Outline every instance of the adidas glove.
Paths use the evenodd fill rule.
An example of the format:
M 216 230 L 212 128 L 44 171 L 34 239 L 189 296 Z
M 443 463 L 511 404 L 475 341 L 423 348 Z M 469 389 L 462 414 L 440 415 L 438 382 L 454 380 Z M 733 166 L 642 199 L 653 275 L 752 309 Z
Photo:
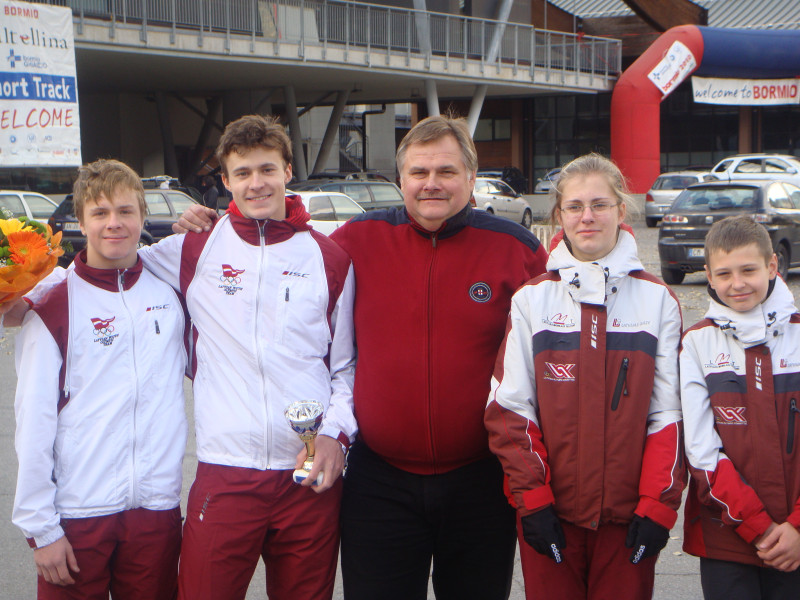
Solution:
M 635 515 L 629 527 L 625 544 L 628 547 L 633 549 L 629 561 L 635 565 L 645 558 L 656 555 L 665 547 L 669 538 L 669 530 L 665 528 L 646 517 Z
M 529 515 L 521 517 L 522 530 L 525 541 L 539 553 L 552 559 L 557 563 L 562 563 L 562 556 L 560 550 L 566 547 L 565 538 L 561 524 L 552 505 L 544 509 Z

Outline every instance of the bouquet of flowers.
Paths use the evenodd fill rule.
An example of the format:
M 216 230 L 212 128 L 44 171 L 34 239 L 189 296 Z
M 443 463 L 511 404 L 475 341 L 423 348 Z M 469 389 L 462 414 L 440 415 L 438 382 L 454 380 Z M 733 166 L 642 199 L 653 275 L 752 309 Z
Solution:
M 53 234 L 50 226 L 24 217 L 0 219 L 0 305 L 13 302 L 31 290 L 36 284 L 53 270 L 64 251 L 60 244 L 61 232 Z

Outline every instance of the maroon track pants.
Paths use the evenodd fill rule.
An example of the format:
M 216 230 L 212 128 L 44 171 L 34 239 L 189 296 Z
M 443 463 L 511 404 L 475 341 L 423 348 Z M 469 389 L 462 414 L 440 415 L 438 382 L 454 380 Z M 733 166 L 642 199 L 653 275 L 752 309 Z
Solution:
M 653 591 L 655 567 L 657 556 L 650 557 L 634 565 L 629 560 L 631 549 L 625 546 L 628 525 L 605 524 L 594 530 L 580 527 L 561 521 L 567 545 L 562 551 L 563 563 L 557 564 L 551 559 L 538 553 L 523 539 L 518 519 L 518 532 L 521 562 L 527 600 L 618 600 L 651 600 Z
M 179 576 L 179 598 L 186 600 L 244 599 L 259 557 L 265 561 L 267 590 L 270 600 L 323 600 L 332 596 L 338 555 L 339 537 L 339 510 L 341 498 L 341 477 L 330 490 L 320 494 L 292 482 L 290 470 L 261 470 L 201 463 L 189 494 Z
M 38 600 L 108 600 L 110 591 L 115 600 L 174 600 L 177 592 L 177 574 L 181 537 L 181 524 L 180 507 L 169 510 L 157 511 L 137 508 L 105 516 L 62 520 L 62 526 L 74 552 L 80 572 L 72 574 L 75 584 L 64 587 L 47 583 L 42 577 L 38 578 Z

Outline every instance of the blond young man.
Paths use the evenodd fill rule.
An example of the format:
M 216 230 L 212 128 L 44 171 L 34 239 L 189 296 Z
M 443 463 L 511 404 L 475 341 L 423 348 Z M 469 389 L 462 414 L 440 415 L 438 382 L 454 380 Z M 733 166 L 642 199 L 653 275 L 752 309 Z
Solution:
M 115 160 L 100 160 L 82 167 L 74 187 L 75 212 L 87 241 L 86 249 L 76 257 L 73 270 L 29 311 L 17 340 L 16 448 L 19 461 L 19 474 L 12 518 L 34 549 L 39 598 L 107 598 L 169 600 L 176 594 L 178 558 L 181 540 L 180 490 L 187 429 L 182 383 L 186 362 L 183 340 L 184 313 L 175 291 L 143 269 L 136 252 L 145 215 L 144 192 L 137 173 Z

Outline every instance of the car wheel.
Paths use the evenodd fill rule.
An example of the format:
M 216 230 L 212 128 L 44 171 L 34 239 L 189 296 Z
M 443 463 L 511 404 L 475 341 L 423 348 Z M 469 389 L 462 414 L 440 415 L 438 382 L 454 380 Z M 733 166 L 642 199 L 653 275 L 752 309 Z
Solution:
M 788 271 L 790 262 L 790 257 L 788 248 L 784 243 L 780 243 L 776 251 L 778 266 L 778 272 L 783 279 L 786 280 L 788 275 Z
M 529 209 L 525 209 L 521 223 L 525 228 L 530 230 L 532 223 L 532 213 Z
M 685 273 L 683 271 L 675 269 L 670 269 L 663 266 L 661 268 L 662 277 L 665 283 L 669 285 L 678 285 L 682 283 L 685 277 Z
M 488 207 L 484 210 L 489 214 L 494 214 L 494 210 L 490 207 Z
M 657 226 L 658 224 L 659 219 L 656 217 L 647 217 L 645 218 L 646 226 L 649 228 L 653 228 Z

